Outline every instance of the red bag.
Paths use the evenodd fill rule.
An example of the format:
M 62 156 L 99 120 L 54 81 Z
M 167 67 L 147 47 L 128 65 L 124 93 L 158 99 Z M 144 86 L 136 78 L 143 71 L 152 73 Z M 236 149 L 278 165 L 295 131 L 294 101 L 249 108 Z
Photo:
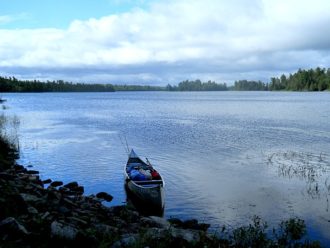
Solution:
M 151 172 L 152 179 L 158 180 L 161 179 L 159 173 L 155 170 Z

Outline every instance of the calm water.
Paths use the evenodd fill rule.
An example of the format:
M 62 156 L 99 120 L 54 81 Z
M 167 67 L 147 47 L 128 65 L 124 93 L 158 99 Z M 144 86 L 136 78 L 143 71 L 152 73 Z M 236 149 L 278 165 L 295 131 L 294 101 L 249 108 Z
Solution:
M 171 93 L 167 92 L 118 92 L 109 93 L 4 94 L 8 107 L 7 114 L 19 116 L 21 123 L 19 132 L 21 149 L 21 162 L 25 165 L 32 164 L 41 174 L 44 179 L 50 178 L 67 182 L 75 180 L 84 185 L 87 194 L 105 191 L 115 196 L 112 204 L 124 204 L 126 199 L 123 183 L 123 167 L 127 159 L 126 151 L 119 136 L 126 136 L 129 145 L 135 149 L 138 154 L 149 159 L 161 173 L 166 181 L 166 217 L 196 218 L 203 222 L 211 223 L 215 228 L 224 224 L 233 227 L 247 223 L 254 215 L 258 215 L 273 225 L 284 219 L 295 216 L 305 219 L 310 229 L 312 236 L 330 244 L 330 215 L 329 211 L 330 183 L 330 93 L 228 92 Z

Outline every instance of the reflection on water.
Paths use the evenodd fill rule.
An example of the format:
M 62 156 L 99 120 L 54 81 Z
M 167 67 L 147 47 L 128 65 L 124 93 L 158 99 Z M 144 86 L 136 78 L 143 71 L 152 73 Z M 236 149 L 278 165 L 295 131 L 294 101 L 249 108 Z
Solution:
M 150 205 L 148 202 L 142 201 L 132 192 L 131 192 L 127 186 L 127 184 L 124 184 L 125 191 L 126 195 L 126 198 L 127 206 L 131 207 L 134 209 L 135 209 L 141 214 L 145 216 L 156 216 L 163 217 L 164 215 L 164 208 L 158 206 Z
M 107 192 L 114 196 L 112 204 L 122 204 L 126 202 L 126 195 L 123 186 L 124 179 L 123 168 L 127 160 L 127 155 L 118 135 L 125 135 L 129 145 L 142 155 L 147 155 L 166 181 L 165 193 L 166 197 L 165 216 L 186 219 L 197 218 L 200 222 L 211 223 L 213 227 L 225 225 L 234 227 L 246 224 L 256 214 L 273 226 L 277 226 L 280 221 L 296 216 L 305 220 L 315 238 L 324 240 L 330 244 L 330 217 L 328 207 L 330 173 L 325 163 L 329 161 L 330 141 L 330 93 L 292 92 L 118 92 L 114 93 L 56 93 L 34 94 L 4 94 L 9 108 L 7 112 L 17 116 L 21 119 L 20 131 L 21 163 L 25 165 L 32 164 L 42 177 L 67 182 L 76 181 L 85 186 L 86 194 L 94 194 L 101 191 Z M 277 154 L 272 159 L 273 164 L 269 163 L 267 154 Z

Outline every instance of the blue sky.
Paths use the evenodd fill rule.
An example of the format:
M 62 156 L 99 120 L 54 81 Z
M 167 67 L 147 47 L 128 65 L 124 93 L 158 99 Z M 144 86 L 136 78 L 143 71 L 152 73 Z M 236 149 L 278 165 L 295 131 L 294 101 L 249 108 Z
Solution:
M 90 18 L 98 18 L 113 14 L 118 14 L 129 11 L 135 8 L 147 8 L 150 1 L 121 0 L 43 0 L 0 0 L 0 16 L 7 16 L 11 19 L 0 24 L 0 28 L 7 28 L 11 29 L 24 28 L 65 28 L 74 20 L 86 20 Z
M 168 83 L 174 84 L 187 79 L 191 80 L 200 79 L 204 81 L 211 80 L 221 83 L 225 82 L 229 84 L 241 79 L 269 81 L 270 77 L 292 73 L 301 68 L 330 67 L 330 1 L 324 0 L 193 0 L 63 0 L 0 0 L 0 76 L 14 76 L 21 79 L 56 80 L 61 79 L 75 82 L 164 85 Z

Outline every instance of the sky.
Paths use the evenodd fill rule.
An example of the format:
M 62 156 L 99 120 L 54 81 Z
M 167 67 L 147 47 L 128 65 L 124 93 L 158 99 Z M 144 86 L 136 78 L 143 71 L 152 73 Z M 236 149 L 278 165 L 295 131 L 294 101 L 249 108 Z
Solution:
M 61 79 L 72 82 L 157 85 L 176 84 L 186 79 L 191 80 L 213 81 L 230 84 L 237 80 L 247 79 L 267 82 L 273 77 L 296 72 L 299 68 L 306 69 L 319 67 L 330 68 L 330 0 L 324 0 L 206 0 L 47 0 L 0 0 L 0 76 L 14 76 L 20 79 L 57 80 Z

